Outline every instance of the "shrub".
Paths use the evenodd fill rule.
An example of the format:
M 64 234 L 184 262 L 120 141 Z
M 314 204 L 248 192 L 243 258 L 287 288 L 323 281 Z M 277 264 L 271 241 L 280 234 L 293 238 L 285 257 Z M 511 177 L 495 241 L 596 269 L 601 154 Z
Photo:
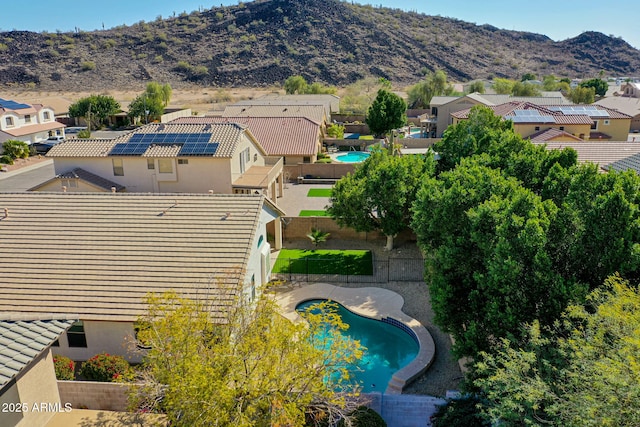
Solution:
M 91 61 L 86 61 L 81 63 L 81 67 L 82 71 L 90 71 L 95 69 L 96 67 L 96 66 L 95 62 Z
M 53 356 L 54 367 L 56 379 L 61 380 L 75 380 L 75 375 L 74 373 L 75 369 L 75 362 L 69 358 L 64 356 L 58 355 Z
M 321 158 L 323 159 L 318 159 L 316 163 L 318 163 L 325 164 L 332 163 L 332 159 L 330 158 Z
M 9 165 L 13 165 L 14 163 L 14 159 L 10 156 L 5 154 L 5 155 L 0 156 L 0 163 Z
M 133 374 L 132 368 L 129 364 L 123 357 L 106 353 L 101 353 L 94 356 L 82 364 L 79 373 L 88 380 L 103 382 L 116 382 L 130 380 Z
M 17 140 L 7 140 L 2 145 L 4 153 L 12 159 L 23 158 L 28 158 L 30 150 L 29 146 L 26 142 Z
M 352 422 L 352 427 L 387 427 L 387 425 L 383 418 L 376 412 L 368 407 L 360 406 L 354 411 L 349 415 L 353 417 Z M 344 427 L 346 424 L 344 420 L 340 420 L 337 427 Z
M 80 130 L 77 134 L 77 137 L 81 139 L 87 139 L 91 138 L 91 132 L 88 130 L 90 129 L 82 129 L 84 130 Z

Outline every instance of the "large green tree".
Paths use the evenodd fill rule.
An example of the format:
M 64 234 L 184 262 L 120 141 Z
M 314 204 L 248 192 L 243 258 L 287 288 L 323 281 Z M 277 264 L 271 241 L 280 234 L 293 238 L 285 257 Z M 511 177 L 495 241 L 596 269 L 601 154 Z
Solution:
M 371 132 L 378 137 L 384 136 L 391 131 L 405 125 L 407 119 L 406 114 L 407 104 L 401 97 L 385 89 L 380 89 L 375 99 L 368 109 L 365 120 Z
M 161 84 L 157 82 L 148 83 L 144 92 L 133 100 L 129 106 L 128 116 L 133 120 L 137 118 L 142 118 L 145 123 L 151 120 L 157 120 L 163 114 L 165 107 L 169 104 L 173 90 L 169 84 Z
M 357 404 L 346 367 L 363 355 L 359 344 L 343 337 L 337 330 L 347 328 L 333 308 L 325 302 L 316 312 L 304 314 L 306 322 L 294 323 L 283 317 L 272 299 L 264 297 L 249 305 L 234 297 L 224 317 L 212 317 L 210 302 L 187 300 L 172 294 L 150 296 L 148 313 L 140 318 L 137 339 L 147 350 L 139 370 L 145 385 L 134 390 L 131 402 L 141 410 L 165 413 L 173 426 L 200 426 L 243 427 L 283 425 L 300 427 L 304 425 L 305 415 L 313 414 L 315 419 L 323 419 L 331 423 L 348 414 Z
M 503 340 L 497 352 L 483 353 L 475 368 L 478 378 L 474 381 L 485 399 L 484 413 L 490 420 L 505 426 L 541 425 L 570 427 L 605 426 L 628 427 L 640 425 L 640 380 L 640 294 L 636 286 L 631 286 L 617 275 L 607 279 L 606 284 L 592 293 L 584 305 L 572 304 L 553 327 L 542 328 L 536 321 L 528 329 L 529 339 L 523 344 Z
M 413 108 L 428 108 L 433 96 L 448 95 L 452 94 L 454 90 L 453 86 L 447 82 L 447 74 L 442 70 L 438 70 L 433 73 L 427 74 L 423 80 L 408 89 L 408 104 Z
M 349 174 L 338 181 L 333 188 L 328 211 L 340 226 L 347 226 L 359 231 L 368 232 L 378 230 L 388 237 L 385 249 L 392 250 L 394 236 L 407 227 L 410 223 L 411 214 L 410 210 L 418 188 L 423 177 L 432 175 L 434 167 L 433 156 L 392 156 L 386 151 L 376 151 L 351 174 Z
M 585 88 L 594 88 L 596 96 L 602 97 L 605 96 L 608 89 L 608 83 L 600 78 L 594 78 L 581 82 L 578 86 Z
M 578 86 L 572 89 L 571 89 L 569 93 L 569 97 L 572 102 L 576 104 L 592 104 L 595 100 L 595 88 L 589 87 Z
M 91 95 L 87 97 L 82 98 L 69 106 L 69 115 L 72 117 L 82 117 L 87 120 L 92 128 L 96 128 L 106 124 L 109 116 L 120 112 L 120 105 L 112 96 L 104 95 Z

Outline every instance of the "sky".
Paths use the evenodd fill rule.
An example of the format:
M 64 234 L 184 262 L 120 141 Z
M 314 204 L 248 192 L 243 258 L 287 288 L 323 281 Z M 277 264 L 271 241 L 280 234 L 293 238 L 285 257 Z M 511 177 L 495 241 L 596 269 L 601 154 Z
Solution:
M 542 0 L 533 1 L 459 0 L 455 1 L 439 0 L 386 0 L 364 1 L 355 0 L 356 3 L 388 7 L 453 18 L 477 24 L 489 24 L 499 28 L 543 34 L 556 41 L 574 37 L 585 31 L 596 31 L 622 38 L 633 46 L 640 49 L 640 32 L 633 17 L 637 7 L 637 0 Z M 129 25 L 141 21 L 153 21 L 158 16 L 169 17 L 175 14 L 225 5 L 237 5 L 239 0 L 218 0 L 214 3 L 196 0 L 111 0 L 102 3 L 98 2 L 71 0 L 31 0 L 27 4 L 17 1 L 3 1 L 0 17 L 0 31 L 25 30 L 40 32 L 72 31 L 76 28 L 87 31 L 112 27 L 124 24 Z

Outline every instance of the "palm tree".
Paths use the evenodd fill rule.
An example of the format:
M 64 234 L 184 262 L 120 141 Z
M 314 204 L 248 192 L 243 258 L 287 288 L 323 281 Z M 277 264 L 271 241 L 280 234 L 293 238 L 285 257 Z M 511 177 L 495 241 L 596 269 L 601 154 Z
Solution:
M 310 238 L 311 242 L 317 247 L 319 243 L 325 242 L 330 234 L 331 233 L 325 232 L 323 231 L 318 229 L 312 228 L 311 232 L 306 237 Z

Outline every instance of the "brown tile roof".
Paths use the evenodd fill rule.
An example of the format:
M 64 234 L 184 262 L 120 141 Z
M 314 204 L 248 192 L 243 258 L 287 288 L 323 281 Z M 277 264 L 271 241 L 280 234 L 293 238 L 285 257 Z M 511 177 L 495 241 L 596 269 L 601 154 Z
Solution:
M 319 105 L 232 105 L 226 107 L 221 117 L 304 117 L 316 123 L 321 124 L 325 118 L 325 110 L 323 106 Z
M 526 138 L 530 140 L 536 142 L 546 142 L 551 141 L 559 137 L 569 138 L 575 141 L 584 141 L 578 137 L 575 136 L 565 131 L 560 130 L 558 129 L 550 128 L 534 133 Z
M 273 156 L 313 156 L 319 151 L 320 125 L 304 117 L 186 117 L 174 120 L 170 123 L 239 123 L 247 127 L 263 147 L 268 155 Z
M 15 136 L 21 136 L 57 129 L 61 129 L 65 127 L 62 123 L 54 121 L 44 123 L 22 126 L 18 128 L 13 128 L 5 129 L 4 132 L 10 135 Z
M 559 111 L 560 108 L 571 107 L 585 107 L 585 105 L 580 105 L 558 106 L 554 105 L 546 106 L 520 101 L 513 101 L 504 104 L 488 106 L 497 115 L 501 116 L 505 119 L 514 119 L 517 115 L 516 110 L 534 110 L 538 112 L 540 117 L 541 115 L 544 121 L 539 121 L 535 119 L 528 121 L 526 116 L 520 116 L 518 123 L 522 124 L 543 123 L 554 123 L 559 125 L 582 124 L 591 124 L 594 120 L 586 114 L 575 113 L 569 114 Z M 588 105 L 601 110 L 606 110 L 609 114 L 609 118 L 618 119 L 631 117 L 617 111 L 596 105 Z M 451 114 L 454 118 L 461 119 L 467 119 L 472 108 L 468 108 Z
M 212 134 L 208 141 L 220 144 L 217 150 L 211 157 L 232 157 L 241 136 L 246 130 L 243 125 L 234 123 L 212 123 L 194 124 L 168 123 L 166 124 L 151 124 L 143 126 L 131 132 L 122 135 L 114 139 L 106 140 L 102 139 L 76 140 L 67 141 L 52 148 L 48 153 L 47 157 L 107 157 L 116 144 L 129 142 L 134 135 L 141 134 Z M 146 152 L 141 155 L 144 157 L 176 157 L 183 142 L 179 139 L 174 142 L 167 144 L 158 143 L 149 147 Z
M 99 176 L 80 168 L 76 168 L 72 170 L 58 175 L 52 179 L 29 190 L 30 191 L 36 190 L 54 180 L 71 179 L 79 179 L 110 192 L 113 187 L 119 192 L 124 191 L 127 187 Z
M 569 147 L 577 151 L 579 162 L 590 162 L 598 164 L 603 167 L 617 161 L 636 154 L 640 153 L 640 143 L 622 142 L 593 142 L 589 141 L 581 142 L 549 142 L 545 144 L 547 149 L 563 149 Z
M 263 196 L 111 193 L 0 193 L 0 312 L 77 314 L 81 320 L 133 321 L 144 312 L 143 298 L 150 292 L 176 291 L 187 297 L 213 297 L 213 307 L 220 312 L 224 310 L 239 280 L 239 270 L 245 266 L 250 252 L 263 204 L 268 203 Z M 9 216 L 3 216 L 5 207 Z

